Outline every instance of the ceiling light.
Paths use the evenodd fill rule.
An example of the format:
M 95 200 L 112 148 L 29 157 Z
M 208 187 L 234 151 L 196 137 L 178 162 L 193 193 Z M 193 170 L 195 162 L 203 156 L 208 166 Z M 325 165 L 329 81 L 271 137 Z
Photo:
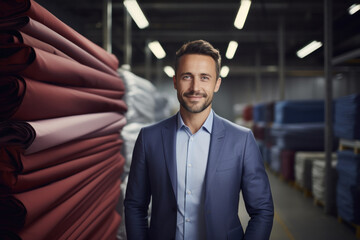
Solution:
M 158 41 L 153 41 L 148 44 L 148 46 L 154 55 L 159 59 L 165 58 L 166 54 L 164 50 Z
M 297 55 L 299 58 L 303 58 L 316 50 L 322 46 L 322 43 L 318 41 L 313 41 L 301 49 L 297 51 Z
M 229 67 L 227 66 L 223 66 L 220 71 L 220 76 L 223 78 L 227 77 L 227 76 L 229 72 Z
M 238 43 L 235 41 L 230 41 L 228 45 L 228 47 L 226 53 L 226 58 L 231 59 L 233 58 L 238 46 Z
M 360 4 L 354 4 L 350 6 L 348 10 L 349 14 L 352 15 L 356 13 L 356 12 L 360 10 Z
M 236 17 L 234 22 L 234 26 L 239 29 L 242 29 L 246 20 L 249 10 L 251 3 L 251 1 L 249 0 L 241 0 L 240 8 L 239 9 Z
M 174 69 L 170 66 L 165 66 L 164 68 L 164 72 L 170 77 L 172 78 L 175 74 L 175 73 Z
M 147 28 L 145 27 L 149 26 L 149 23 L 142 11 L 136 0 L 124 0 L 124 2 L 123 2 L 128 12 L 137 25 L 140 29 Z

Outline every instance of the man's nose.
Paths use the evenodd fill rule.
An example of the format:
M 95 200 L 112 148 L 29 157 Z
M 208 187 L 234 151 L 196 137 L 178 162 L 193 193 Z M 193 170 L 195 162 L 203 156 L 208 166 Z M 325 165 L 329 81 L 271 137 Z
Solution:
M 200 79 L 196 77 L 194 77 L 192 81 L 191 87 L 193 91 L 198 91 L 199 89 L 199 85 Z

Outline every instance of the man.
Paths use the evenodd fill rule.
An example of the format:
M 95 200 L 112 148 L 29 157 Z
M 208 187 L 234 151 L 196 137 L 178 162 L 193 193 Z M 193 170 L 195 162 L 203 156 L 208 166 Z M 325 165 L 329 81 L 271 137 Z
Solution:
M 252 240 L 269 239 L 273 220 L 273 203 L 269 184 L 258 147 L 250 130 L 234 124 L 216 115 L 211 108 L 214 93 L 218 91 L 221 83 L 219 76 L 221 60 L 219 52 L 209 43 L 202 40 L 197 40 L 183 45 L 176 54 L 175 74 L 173 80 L 180 106 L 179 114 L 159 123 L 141 130 L 135 145 L 125 200 L 125 221 L 128 240 L 154 239 L 199 240 L 247 239 Z M 244 233 L 238 217 L 239 192 L 242 191 L 246 208 L 251 218 Z M 148 227 L 148 206 L 152 197 L 152 207 L 150 225 Z

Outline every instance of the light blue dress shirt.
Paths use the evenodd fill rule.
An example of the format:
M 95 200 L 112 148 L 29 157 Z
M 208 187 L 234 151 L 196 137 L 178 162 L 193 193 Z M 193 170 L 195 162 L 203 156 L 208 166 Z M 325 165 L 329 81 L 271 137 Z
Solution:
M 194 134 L 192 134 L 189 128 L 184 123 L 181 117 L 180 113 L 178 113 L 178 122 L 176 140 L 176 152 L 177 174 L 177 202 L 178 206 L 177 217 L 176 240 L 199 240 L 206 239 L 205 219 L 204 210 L 204 181 L 208 157 L 213 121 L 213 112 L 212 110 L 201 128 Z

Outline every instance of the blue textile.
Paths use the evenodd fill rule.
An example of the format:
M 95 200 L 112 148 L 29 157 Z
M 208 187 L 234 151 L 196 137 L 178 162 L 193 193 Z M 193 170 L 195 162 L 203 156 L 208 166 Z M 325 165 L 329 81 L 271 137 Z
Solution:
M 253 121 L 257 123 L 262 122 L 273 122 L 274 120 L 274 103 L 272 102 L 268 103 L 265 103 L 257 104 L 253 106 Z
M 320 100 L 296 100 L 298 101 L 292 100 L 294 101 L 281 101 L 276 103 L 274 109 L 275 113 L 275 119 L 274 119 L 276 123 L 309 123 L 324 122 L 324 101 Z
M 324 148 L 324 123 L 312 123 L 290 124 L 281 124 L 273 123 L 271 130 L 271 135 L 276 145 L 284 149 L 300 151 L 322 151 Z
M 356 155 L 351 151 L 338 151 L 338 163 L 336 167 L 338 174 L 338 180 L 336 194 L 337 207 L 339 216 L 346 220 L 346 221 L 358 224 L 360 223 L 360 155 Z
M 335 136 L 340 138 L 351 139 L 360 139 L 360 93 L 338 98 L 335 102 L 334 132 Z

